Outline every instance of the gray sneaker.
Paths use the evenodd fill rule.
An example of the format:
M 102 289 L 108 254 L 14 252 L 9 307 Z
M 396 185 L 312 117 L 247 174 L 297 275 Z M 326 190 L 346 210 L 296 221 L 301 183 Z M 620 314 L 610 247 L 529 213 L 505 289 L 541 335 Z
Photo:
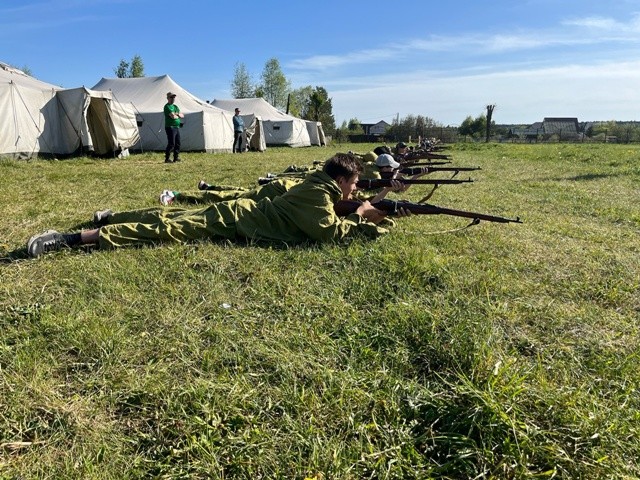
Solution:
M 103 226 L 108 224 L 109 220 L 109 218 L 113 215 L 113 211 L 109 209 L 105 209 L 107 210 L 97 211 L 95 212 L 93 218 L 93 223 L 98 226 Z
M 35 235 L 30 238 L 27 243 L 27 249 L 29 257 L 37 257 L 50 251 L 56 251 L 65 245 L 62 234 L 61 234 L 55 230 L 49 230 L 43 233 Z

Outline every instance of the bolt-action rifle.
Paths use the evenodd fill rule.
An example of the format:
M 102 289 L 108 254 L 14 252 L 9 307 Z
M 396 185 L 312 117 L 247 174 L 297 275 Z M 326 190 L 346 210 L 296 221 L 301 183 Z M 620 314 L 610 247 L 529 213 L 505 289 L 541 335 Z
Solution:
M 405 163 L 414 162 L 418 160 L 427 160 L 435 159 L 452 160 L 453 157 L 451 155 L 441 154 L 434 153 L 426 151 L 415 151 L 413 152 L 409 152 L 404 155 L 404 158 L 400 159 L 401 163 Z
M 399 173 L 409 175 L 425 174 L 429 174 L 435 172 L 454 172 L 454 176 L 463 171 L 472 171 L 481 170 L 481 167 L 432 167 L 431 164 L 428 166 L 418 166 L 406 167 L 400 168 Z M 396 172 L 381 172 L 380 174 L 382 178 L 389 178 Z
M 388 187 L 392 185 L 392 180 L 396 180 L 406 185 L 421 184 L 435 185 L 450 184 L 472 183 L 474 181 L 470 178 L 465 180 L 463 179 L 402 179 L 382 178 L 380 179 L 361 179 L 355 184 L 358 188 L 367 190 Z
M 436 215 L 441 214 L 469 218 L 473 220 L 472 224 L 476 224 L 481 221 L 485 221 L 503 223 L 523 223 L 518 216 L 514 219 L 480 213 L 441 207 L 429 204 L 422 204 L 405 201 L 398 201 L 383 199 L 371 205 L 391 216 L 398 214 L 400 208 L 410 212 L 415 215 L 425 214 L 430 215 Z M 356 200 L 340 200 L 334 204 L 334 210 L 338 216 L 345 216 L 356 211 L 362 203 Z

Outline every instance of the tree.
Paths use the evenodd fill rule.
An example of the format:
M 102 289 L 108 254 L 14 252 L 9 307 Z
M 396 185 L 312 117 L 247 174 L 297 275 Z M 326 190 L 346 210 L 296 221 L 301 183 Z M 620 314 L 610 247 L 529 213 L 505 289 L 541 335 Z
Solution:
M 231 91 L 233 98 L 239 99 L 240 98 L 252 98 L 255 94 L 255 88 L 251 77 L 244 63 L 239 62 L 235 64 L 233 81 L 231 83 Z
M 135 78 L 144 77 L 144 67 L 142 59 L 139 55 L 136 55 L 132 58 L 130 63 L 121 58 L 119 65 L 113 70 L 117 78 Z
M 332 100 L 328 97 L 328 93 L 325 88 L 316 86 L 308 99 L 305 110 L 303 113 L 302 118 L 306 120 L 318 121 L 322 123 L 325 133 L 332 135 L 335 130 L 335 118 L 332 111 Z
M 266 62 L 264 69 L 261 76 L 262 82 L 256 90 L 263 94 L 264 99 L 278 109 L 282 110 L 286 109 L 287 95 L 290 90 L 290 83 L 285 76 L 281 69 L 280 64 L 277 58 L 272 58 Z
M 396 117 L 387 131 L 389 137 L 398 140 L 406 141 L 410 139 L 418 140 L 418 137 L 424 137 L 428 135 L 428 129 L 432 129 L 440 126 L 436 121 L 431 118 L 420 115 L 415 116 L 410 114 L 401 119 Z
M 130 71 L 130 77 L 137 78 L 144 77 L 144 65 L 142 59 L 139 55 L 135 55 L 131 60 Z
M 313 92 L 313 87 L 310 85 L 296 89 L 295 89 L 290 92 L 290 98 L 289 113 L 294 116 L 302 118 L 305 113 L 309 99 Z
M 122 59 L 119 64 L 114 70 L 114 72 L 117 78 L 128 78 L 129 67 L 129 63 Z
M 353 118 L 349 120 L 348 125 L 348 133 L 351 135 L 360 135 L 364 134 L 364 131 L 360 121 L 356 118 Z
M 470 136 L 474 138 L 481 138 L 482 135 L 486 133 L 487 129 L 487 120 L 485 115 L 482 114 L 475 118 L 475 119 L 469 116 L 464 120 L 458 129 L 458 134 L 461 135 Z
M 489 141 L 491 131 L 492 121 L 492 115 L 495 108 L 495 104 L 491 104 L 493 105 L 487 105 L 486 107 L 487 111 L 486 120 L 486 128 L 485 143 L 488 143 Z

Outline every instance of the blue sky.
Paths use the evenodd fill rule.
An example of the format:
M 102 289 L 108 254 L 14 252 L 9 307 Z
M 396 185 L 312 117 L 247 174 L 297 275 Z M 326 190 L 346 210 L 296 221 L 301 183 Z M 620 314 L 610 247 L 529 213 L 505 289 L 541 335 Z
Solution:
M 603 120 L 640 120 L 640 0 L 593 1 L 555 0 L 482 2 L 478 0 L 432 2 L 427 0 L 363 1 L 248 1 L 240 2 L 137 0 L 21 0 L 0 6 L 1 61 L 19 67 L 28 67 L 37 79 L 65 87 L 92 86 L 103 77 L 112 77 L 119 61 L 141 55 L 147 76 L 168 74 L 185 89 L 205 100 L 229 98 L 235 63 L 242 62 L 257 82 L 266 61 L 275 56 L 293 87 L 324 86 L 332 99 L 337 124 L 355 117 L 368 124 L 411 114 L 428 116 L 445 125 L 458 125 L 468 116 L 483 114 L 486 104 L 495 104 L 494 119 L 497 123 L 532 123 L 548 116 L 572 116 L 582 121 Z

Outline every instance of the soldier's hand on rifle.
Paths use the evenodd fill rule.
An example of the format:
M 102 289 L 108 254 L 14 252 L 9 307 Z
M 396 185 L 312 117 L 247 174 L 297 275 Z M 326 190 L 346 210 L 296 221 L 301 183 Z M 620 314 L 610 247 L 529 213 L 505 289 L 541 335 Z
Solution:
M 396 217 L 407 217 L 412 215 L 411 211 L 407 209 L 400 207 L 402 208 L 398 208 Z
M 372 206 L 369 201 L 364 201 L 358 208 L 355 212 L 367 220 L 375 224 L 379 223 L 387 216 L 384 212 Z
M 392 179 L 390 183 L 391 183 L 391 187 L 387 187 L 389 192 L 390 191 L 399 192 L 403 192 L 410 187 L 409 186 L 409 185 L 404 184 L 401 180 L 402 179 Z

